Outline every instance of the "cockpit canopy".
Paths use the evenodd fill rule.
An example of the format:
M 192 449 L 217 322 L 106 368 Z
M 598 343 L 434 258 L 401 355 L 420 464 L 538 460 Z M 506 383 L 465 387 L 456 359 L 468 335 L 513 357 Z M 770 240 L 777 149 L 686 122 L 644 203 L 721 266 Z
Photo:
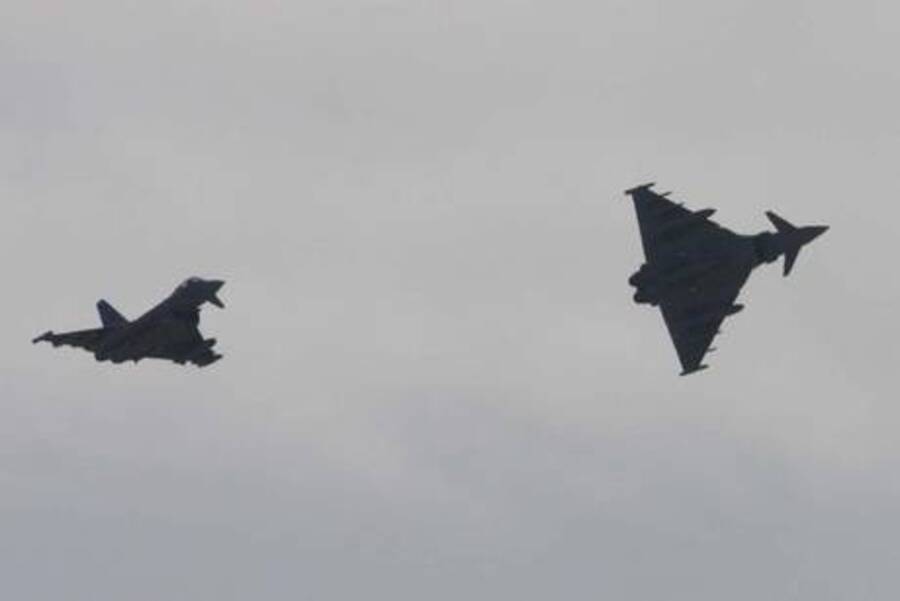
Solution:
M 180 290 L 186 289 L 189 285 L 199 283 L 203 281 L 202 278 L 196 277 L 190 277 L 182 282 L 177 289 Z

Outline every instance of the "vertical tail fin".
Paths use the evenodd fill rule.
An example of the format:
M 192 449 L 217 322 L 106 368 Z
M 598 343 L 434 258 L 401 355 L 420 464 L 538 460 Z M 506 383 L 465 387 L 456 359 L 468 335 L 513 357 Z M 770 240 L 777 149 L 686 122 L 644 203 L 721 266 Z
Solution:
M 97 308 L 102 325 L 106 328 L 113 328 L 120 327 L 128 323 L 128 320 L 123 316 L 105 300 L 100 300 L 97 304 Z

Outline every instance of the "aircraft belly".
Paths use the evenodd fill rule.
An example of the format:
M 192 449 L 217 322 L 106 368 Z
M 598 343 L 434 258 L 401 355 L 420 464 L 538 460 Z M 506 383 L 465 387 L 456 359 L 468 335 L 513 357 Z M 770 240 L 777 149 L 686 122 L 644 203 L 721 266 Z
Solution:
M 189 325 L 179 320 L 165 319 L 160 321 L 152 327 L 144 328 L 120 341 L 117 345 L 106 353 L 107 357 L 114 362 L 119 362 L 153 357 L 160 358 L 175 358 L 182 354 L 195 343 L 194 329 Z
M 173 319 L 165 319 L 153 332 L 153 354 L 158 357 L 170 358 L 174 359 L 184 354 L 185 350 L 193 346 L 200 338 L 195 327 L 181 320 Z

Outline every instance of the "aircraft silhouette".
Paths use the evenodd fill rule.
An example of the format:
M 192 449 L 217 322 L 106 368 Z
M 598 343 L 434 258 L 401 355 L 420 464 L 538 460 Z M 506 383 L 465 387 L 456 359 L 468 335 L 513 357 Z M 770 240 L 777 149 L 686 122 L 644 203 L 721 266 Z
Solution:
M 97 361 L 109 361 L 120 363 L 130 360 L 136 362 L 146 358 L 167 359 L 180 364 L 191 363 L 201 367 L 209 365 L 220 359 L 222 355 L 214 353 L 211 348 L 217 343 L 215 339 L 203 339 L 198 329 L 200 306 L 207 301 L 223 309 L 223 304 L 216 294 L 225 283 L 220 280 L 205 280 L 194 277 L 185 281 L 168 297 L 134 321 L 128 321 L 105 300 L 99 300 L 97 307 L 103 327 L 58 334 L 49 331 L 34 339 L 33 343 L 48 341 L 55 347 L 65 345 L 84 349 L 93 353 Z
M 625 191 L 634 201 L 646 261 L 627 281 L 636 288 L 634 302 L 659 306 L 675 347 L 683 370 L 681 376 L 707 368 L 702 361 L 725 318 L 743 310 L 743 305 L 734 302 L 753 269 L 784 256 L 783 276 L 791 272 L 801 248 L 826 231 L 828 226 L 796 227 L 769 210 L 766 214 L 777 232 L 763 232 L 752 236 L 736 234 L 709 220 L 715 209 L 692 211 L 666 198 L 670 193 L 658 194 L 652 191 L 650 183 Z

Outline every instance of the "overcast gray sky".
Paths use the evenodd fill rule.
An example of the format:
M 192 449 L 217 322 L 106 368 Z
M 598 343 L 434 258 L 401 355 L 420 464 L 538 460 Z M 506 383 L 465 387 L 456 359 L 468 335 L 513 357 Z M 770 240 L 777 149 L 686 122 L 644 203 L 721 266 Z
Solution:
M 0 328 L 0 595 L 8 599 L 87 600 L 615 599 L 620 600 L 896 599 L 899 594 L 900 410 L 894 400 L 900 293 L 896 263 L 900 193 L 900 8 L 888 0 L 846 3 L 697 0 L 532 1 L 516 0 L 285 2 L 273 0 L 5 1 L 0 6 L 0 247 L 4 286 Z M 683 379 L 658 312 L 633 304 L 626 279 L 642 260 L 633 211 L 621 191 L 651 179 L 695 208 L 716 207 L 721 224 L 748 234 L 768 227 L 762 212 L 771 208 L 798 224 L 828 223 L 833 229 L 804 252 L 789 280 L 777 265 L 757 272 L 742 293 L 748 309 L 727 322 L 708 371 Z M 39 332 L 93 326 L 100 296 L 133 318 L 191 275 L 224 278 L 226 310 L 204 309 L 202 330 L 218 339 L 225 359 L 205 371 L 163 363 L 97 364 L 88 353 L 28 344 Z

